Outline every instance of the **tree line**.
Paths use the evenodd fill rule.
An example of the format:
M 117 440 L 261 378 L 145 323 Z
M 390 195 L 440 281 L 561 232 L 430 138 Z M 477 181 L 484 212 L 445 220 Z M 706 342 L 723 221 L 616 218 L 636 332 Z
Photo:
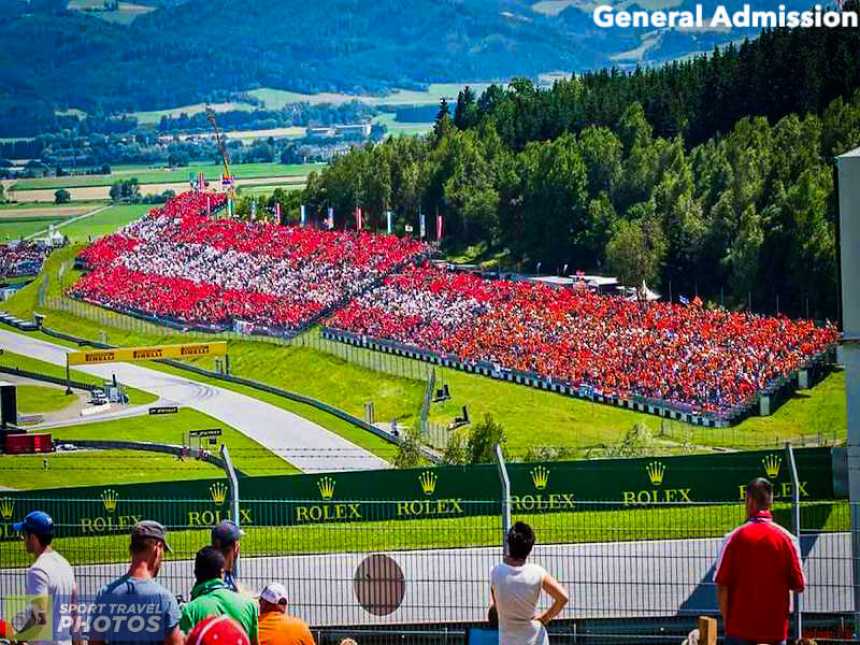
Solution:
M 445 215 L 444 249 L 455 254 L 477 249 L 477 258 L 499 258 L 506 267 L 569 273 L 580 270 L 616 273 L 626 285 L 648 284 L 662 290 L 735 306 L 750 305 L 755 310 L 834 318 L 838 316 L 835 171 L 833 157 L 860 144 L 860 91 L 848 99 L 836 98 L 821 113 L 789 114 L 773 122 L 762 116 L 742 117 L 726 132 L 691 146 L 682 133 L 658 137 L 642 103 L 631 101 L 612 125 L 590 125 L 549 138 L 511 139 L 494 111 L 480 113 L 488 95 L 477 98 L 467 89 L 462 92 L 453 115 L 443 101 L 432 133 L 425 138 L 395 138 L 351 150 L 311 177 L 302 198 L 318 214 L 333 206 L 340 226 L 351 221 L 353 208 L 360 205 L 371 228 L 384 229 L 386 209 L 395 212 L 401 233 L 407 223 L 416 224 L 417 212 Z M 543 95 L 527 81 L 513 81 L 500 104 L 517 104 L 528 112 L 530 98 Z

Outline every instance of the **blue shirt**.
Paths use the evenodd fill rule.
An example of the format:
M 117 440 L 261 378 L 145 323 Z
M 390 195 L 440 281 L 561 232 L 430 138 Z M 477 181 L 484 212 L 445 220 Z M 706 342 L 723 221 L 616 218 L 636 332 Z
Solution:
M 177 600 L 168 590 L 153 579 L 139 579 L 125 575 L 103 587 L 97 595 L 93 615 L 90 621 L 89 639 L 107 641 L 113 643 L 162 643 L 167 635 L 180 623 L 180 611 Z

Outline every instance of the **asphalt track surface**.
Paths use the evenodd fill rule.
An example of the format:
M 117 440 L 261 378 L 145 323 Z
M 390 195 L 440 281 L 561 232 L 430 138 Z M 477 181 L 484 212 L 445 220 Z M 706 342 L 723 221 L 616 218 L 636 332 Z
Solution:
M 484 621 L 489 600 L 490 570 L 501 559 L 501 548 L 467 548 L 386 552 L 389 562 L 385 567 L 361 567 L 368 557 L 379 559 L 379 554 L 352 553 L 240 558 L 239 581 L 255 597 L 268 582 L 279 581 L 287 587 L 291 612 L 315 626 L 361 626 Z M 543 566 L 569 590 L 571 601 L 560 618 L 636 618 L 684 616 L 694 617 L 717 609 L 712 573 L 722 538 L 705 539 L 538 545 L 530 560 Z M 846 533 L 804 535 L 801 544 L 808 587 L 802 600 L 805 613 L 848 613 L 852 606 L 852 585 L 850 561 L 850 536 Z M 100 564 L 75 567 L 77 583 L 83 598 L 96 593 L 100 586 L 126 572 L 124 564 Z M 173 592 L 187 599 L 193 582 L 192 560 L 165 562 L 158 580 Z M 0 595 L 23 593 L 24 570 L 0 570 Z
M 336 434 L 293 413 L 255 398 L 226 389 L 130 363 L 113 363 L 93 366 L 75 366 L 74 369 L 109 380 L 114 373 L 120 383 L 158 395 L 161 405 L 176 405 L 198 410 L 221 421 L 261 444 L 302 471 L 310 473 L 388 468 L 388 463 Z M 35 338 L 0 329 L 0 346 L 12 352 L 62 366 L 66 364 L 66 354 L 74 350 Z

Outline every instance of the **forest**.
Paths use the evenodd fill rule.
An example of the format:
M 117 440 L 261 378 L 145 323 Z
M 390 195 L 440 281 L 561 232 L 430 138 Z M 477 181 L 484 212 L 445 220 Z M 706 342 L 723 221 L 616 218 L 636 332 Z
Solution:
M 318 213 L 332 205 L 340 222 L 350 221 L 353 208 L 361 205 L 371 226 L 382 228 L 386 209 L 396 212 L 400 227 L 416 223 L 418 211 L 445 217 L 444 249 L 450 254 L 500 262 L 502 267 L 547 272 L 601 271 L 618 275 L 625 284 L 638 285 L 643 280 L 666 295 L 699 296 L 716 304 L 830 320 L 839 317 L 835 156 L 860 145 L 860 82 L 857 65 L 824 66 L 823 61 L 850 46 L 858 52 L 858 33 L 820 30 L 766 32 L 760 39 L 695 60 L 627 75 L 607 72 L 557 82 L 546 90 L 522 78 L 475 96 L 468 88 L 460 93 L 456 106 L 441 105 L 433 133 L 424 139 L 394 138 L 350 151 L 310 178 L 303 199 Z M 792 56 L 780 58 L 776 52 L 802 52 L 809 66 L 790 69 Z M 770 77 L 771 93 L 749 91 Z M 816 74 L 821 76 L 806 83 L 788 82 L 793 77 Z

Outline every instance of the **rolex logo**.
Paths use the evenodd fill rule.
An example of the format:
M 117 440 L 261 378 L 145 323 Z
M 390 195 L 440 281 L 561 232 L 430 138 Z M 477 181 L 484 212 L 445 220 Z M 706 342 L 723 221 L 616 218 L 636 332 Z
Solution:
M 662 484 L 666 468 L 664 464 L 660 462 L 651 462 L 646 467 L 647 474 L 652 485 L 658 486 Z
M 209 490 L 212 501 L 217 505 L 222 505 L 226 500 L 228 489 L 227 485 L 221 482 L 216 482 L 210 486 Z
M 431 471 L 424 471 L 417 477 L 422 490 L 425 495 L 431 495 L 434 493 L 437 481 L 437 475 Z
M 119 494 L 115 490 L 107 489 L 101 493 L 101 499 L 106 511 L 111 513 L 115 511 L 117 507 Z
M 14 510 L 15 501 L 7 497 L 7 498 L 0 499 L 0 517 L 4 520 L 11 520 Z
M 772 479 L 776 479 L 778 476 L 780 471 L 782 458 L 776 455 L 772 454 L 762 459 L 762 463 L 767 476 Z
M 533 483 L 536 490 L 543 490 L 547 487 L 550 471 L 545 466 L 538 466 L 533 469 L 530 472 Z
M 322 499 L 329 500 L 333 498 L 335 487 L 335 480 L 330 477 L 322 477 L 316 482 L 321 495 Z

